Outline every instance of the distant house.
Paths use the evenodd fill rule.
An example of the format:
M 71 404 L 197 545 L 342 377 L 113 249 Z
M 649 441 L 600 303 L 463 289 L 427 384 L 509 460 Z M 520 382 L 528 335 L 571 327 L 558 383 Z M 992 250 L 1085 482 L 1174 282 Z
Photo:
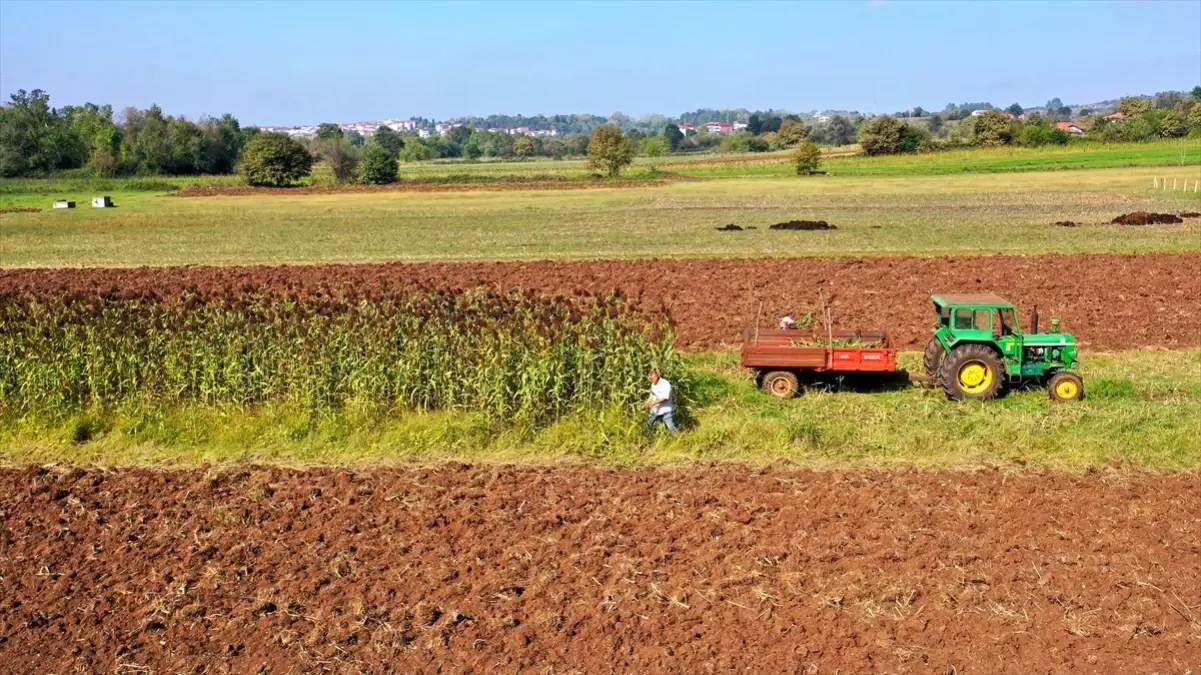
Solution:
M 695 126 L 691 124 L 687 123 L 680 123 L 676 125 L 682 133 L 683 132 L 686 136 L 688 132 L 695 132 Z
M 738 131 L 747 129 L 748 123 L 738 122 L 737 121 L 733 123 L 733 130 Z
M 1122 112 L 1118 111 L 1106 116 L 1105 115 L 1105 119 L 1114 120 L 1121 120 L 1126 118 L 1126 114 Z
M 1027 113 L 1023 113 L 1019 115 L 1018 114 L 1017 119 L 1021 121 L 1025 121 L 1029 118 L 1029 114 Z
M 1056 122 L 1056 128 L 1067 132 L 1071 134 L 1084 134 L 1085 132 L 1073 122 Z
M 712 134 L 718 134 L 729 133 L 734 129 L 733 124 L 725 122 L 711 122 L 705 125 L 705 127 L 708 132 Z
M 983 109 L 973 110 L 969 115 L 973 117 L 978 117 L 984 115 L 989 110 Z

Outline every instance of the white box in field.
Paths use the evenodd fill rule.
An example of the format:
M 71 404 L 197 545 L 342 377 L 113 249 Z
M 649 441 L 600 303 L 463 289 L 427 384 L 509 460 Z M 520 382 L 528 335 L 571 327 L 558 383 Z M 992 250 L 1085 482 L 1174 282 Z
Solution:
M 73 200 L 56 200 L 53 205 L 53 208 L 58 209 L 71 209 L 75 208 L 76 204 Z
M 92 206 L 98 208 L 105 208 L 114 206 L 110 196 L 104 195 L 106 196 L 94 196 L 92 199 Z

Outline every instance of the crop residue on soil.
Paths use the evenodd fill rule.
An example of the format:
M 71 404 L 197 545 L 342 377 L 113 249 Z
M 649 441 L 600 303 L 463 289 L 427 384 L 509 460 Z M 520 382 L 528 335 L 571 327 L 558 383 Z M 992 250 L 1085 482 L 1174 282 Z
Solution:
M 1082 223 L 1077 222 L 1069 220 L 1062 220 L 1054 223 L 1054 225 L 1064 227 L 1078 227 L 1082 225 Z
M 790 230 L 813 231 L 830 230 L 837 229 L 837 227 L 825 221 L 793 220 L 770 225 L 769 229 L 776 230 Z
M 1114 224 L 1131 225 L 1170 224 L 1183 223 L 1182 219 L 1174 214 L 1154 213 L 1139 211 L 1121 215 L 1110 221 Z
M 819 288 L 831 302 L 836 328 L 888 330 L 901 348 L 921 348 L 930 337 L 930 293 L 995 291 L 1018 305 L 1024 326 L 1036 304 L 1045 318 L 1055 316 L 1090 349 L 1115 350 L 1142 347 L 1188 347 L 1201 345 L 1201 316 L 1186 299 L 1201 297 L 1201 252 L 1183 253 L 944 257 L 711 259 L 440 263 L 274 266 L 0 269 L 0 292 L 65 292 L 104 293 L 114 289 L 163 292 L 191 287 L 204 292 L 254 284 L 300 292 L 344 285 L 367 287 L 404 282 L 444 284 L 459 288 L 478 285 L 519 286 L 545 293 L 619 290 L 650 307 L 666 306 L 677 324 L 677 345 L 691 351 L 737 344 L 763 302 L 763 317 L 793 316 L 817 309 Z
M 744 227 L 736 224 L 731 223 L 718 227 L 714 228 L 718 231 L 737 231 L 752 230 L 757 229 L 753 226 Z
M 266 672 L 545 673 L 784 672 L 815 673 L 1182 673 L 1197 665 L 1201 652 L 1196 588 L 1201 588 L 1199 474 L 1107 471 L 1095 474 L 804 471 L 717 465 L 685 469 L 521 468 L 456 464 L 412 469 L 290 470 L 276 468 L 147 470 L 9 468 L 0 471 L 0 576 L 0 648 L 6 672 Z
M 1185 212 L 1178 214 L 1182 218 L 1201 218 L 1201 212 Z
M 0 209 L 0 214 L 23 213 L 36 213 L 41 211 L 42 209 L 34 207 L 11 207 Z

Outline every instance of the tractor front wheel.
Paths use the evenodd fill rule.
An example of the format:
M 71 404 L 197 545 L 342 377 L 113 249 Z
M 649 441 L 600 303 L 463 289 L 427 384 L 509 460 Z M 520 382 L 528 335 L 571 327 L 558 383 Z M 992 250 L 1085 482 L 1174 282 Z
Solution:
M 1066 371 L 1061 371 L 1052 376 L 1048 384 L 1050 398 L 1056 402 L 1068 402 L 1081 400 L 1084 395 L 1084 388 L 1082 378 L 1077 374 Z
M 762 378 L 762 387 L 765 392 L 776 398 L 783 399 L 792 399 L 799 393 L 799 381 L 796 374 L 786 371 L 772 371 L 765 374 Z
M 926 375 L 932 378 L 937 377 L 945 355 L 945 351 L 942 345 L 937 338 L 931 338 L 924 351 L 923 358 L 923 363 Z
M 996 398 L 1000 392 L 1004 376 L 1004 368 L 1002 360 L 994 350 L 982 344 L 968 344 L 956 348 L 948 354 L 941 368 L 941 385 L 949 398 L 957 400 L 990 400 Z

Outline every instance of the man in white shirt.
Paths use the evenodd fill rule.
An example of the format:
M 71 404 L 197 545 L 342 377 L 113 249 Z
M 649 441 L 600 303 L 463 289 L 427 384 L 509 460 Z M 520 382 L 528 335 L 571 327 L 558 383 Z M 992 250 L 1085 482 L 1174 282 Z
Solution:
M 651 386 L 651 396 L 643 407 L 649 410 L 649 417 L 644 427 L 649 433 L 660 418 L 671 432 L 678 431 L 673 419 L 674 407 L 672 397 L 672 388 L 670 382 L 661 376 L 657 370 L 652 370 L 648 376 Z

